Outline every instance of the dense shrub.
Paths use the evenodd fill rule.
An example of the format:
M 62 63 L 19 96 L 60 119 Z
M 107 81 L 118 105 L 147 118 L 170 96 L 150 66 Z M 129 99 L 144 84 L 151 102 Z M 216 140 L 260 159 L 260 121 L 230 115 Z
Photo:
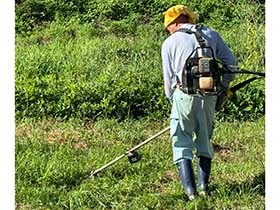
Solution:
M 46 22 L 50 22 L 56 20 L 68 20 L 73 17 L 77 17 L 83 21 L 90 22 L 97 20 L 109 20 L 118 21 L 134 15 L 141 16 L 142 23 L 162 20 L 162 13 L 169 7 L 176 4 L 182 4 L 182 2 L 177 0 L 143 0 L 139 1 L 133 0 L 112 0 L 108 1 L 96 0 L 71 0 L 67 1 L 59 0 L 25 0 L 16 5 L 16 29 L 17 33 L 30 31 Z M 234 1 L 230 0 L 225 1 L 213 0 L 202 1 L 204 2 L 202 4 L 200 0 L 192 0 L 187 2 L 188 6 L 199 14 L 199 21 L 205 23 L 211 22 L 212 25 L 217 25 L 218 27 L 229 26 L 233 23 L 238 23 L 246 18 L 259 23 L 264 23 L 264 16 L 265 10 L 264 3 L 251 0 Z
M 177 1 L 150 0 L 144 1 L 64 1 L 38 1 L 27 0 L 16 7 L 17 25 L 16 48 L 16 117 L 57 117 L 66 118 L 71 117 L 90 118 L 101 116 L 122 118 L 143 116 L 162 117 L 168 117 L 170 110 L 170 104 L 164 95 L 160 53 L 161 44 L 167 36 L 164 31 L 162 23 L 162 12 Z M 213 27 L 219 31 L 235 54 L 241 68 L 257 71 L 264 71 L 264 35 L 263 4 L 243 0 L 235 4 L 231 1 L 222 2 L 218 1 L 206 1 L 202 4 L 195 0 L 189 2 L 189 6 L 199 12 L 201 21 L 206 25 Z M 242 119 L 255 118 L 264 114 L 264 81 L 259 80 L 247 86 L 228 102 L 220 114 L 220 119 Z M 247 77 L 239 75 L 233 84 L 243 81 Z M 25 31 L 29 31 L 28 34 L 20 34 Z
M 16 32 L 19 33 L 31 31 L 35 28 L 40 27 L 43 25 L 56 19 L 71 19 L 71 17 L 79 16 L 79 15 L 84 13 L 87 9 L 88 1 L 84 0 L 71 0 L 67 1 L 61 0 L 25 0 L 18 4 L 17 4 L 15 9 L 16 15 Z
M 17 33 L 21 33 L 30 31 L 46 22 L 50 22 L 56 20 L 68 20 L 74 17 L 77 17 L 83 21 L 89 22 L 102 21 L 106 22 L 108 21 L 116 21 L 124 19 L 132 15 L 141 15 L 141 19 L 143 23 L 151 21 L 152 17 L 160 15 L 162 19 L 162 13 L 165 9 L 179 1 L 155 0 L 144 0 L 140 1 L 130 0 L 129 1 L 123 0 L 112 0 L 108 1 L 96 0 L 92 0 L 88 1 L 84 0 L 71 0 L 67 1 L 59 0 L 56 1 L 52 0 L 49 1 L 45 0 L 25 0 L 21 3 L 16 5 L 16 29 Z
M 163 109 L 166 105 L 166 101 L 163 101 L 162 80 L 160 64 L 160 54 L 157 49 L 161 47 L 151 39 L 139 39 L 136 43 L 136 39 L 109 37 L 105 39 L 97 38 L 92 40 L 83 38 L 79 39 L 79 33 L 75 40 L 71 40 L 58 37 L 58 40 L 54 40 L 44 44 L 35 44 L 41 35 L 28 39 L 18 39 L 16 62 L 17 67 L 16 86 L 16 98 L 17 116 L 21 117 L 25 116 L 34 117 L 50 116 L 59 117 L 92 117 L 101 112 L 103 116 L 110 116 L 122 117 L 148 115 L 152 113 L 158 115 L 162 113 Z

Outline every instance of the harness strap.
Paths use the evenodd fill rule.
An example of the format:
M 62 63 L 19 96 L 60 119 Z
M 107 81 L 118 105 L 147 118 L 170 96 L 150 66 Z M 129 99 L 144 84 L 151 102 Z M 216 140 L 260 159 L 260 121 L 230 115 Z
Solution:
M 201 48 L 202 46 L 202 48 L 206 47 L 206 45 L 205 41 L 202 36 L 201 34 L 201 30 L 203 26 L 201 25 L 196 25 L 196 29 L 197 29 L 195 33 L 194 33 L 197 40 Z
M 195 26 L 196 30 L 197 31 L 193 31 L 189 29 L 183 28 L 181 28 L 175 32 L 184 32 L 190 34 L 194 34 L 201 48 L 207 47 L 206 46 L 206 45 L 205 41 L 202 36 L 201 34 L 201 30 L 203 26 L 204 25 L 197 25 Z
M 201 48 L 205 48 L 206 46 L 205 40 L 203 38 L 201 34 L 201 30 L 203 26 L 201 25 L 196 25 L 195 27 L 196 31 L 193 31 L 187 28 L 181 28 L 175 32 L 183 32 L 189 34 L 194 34 L 198 43 L 200 47 Z M 195 91 L 192 86 L 193 82 L 193 72 L 192 72 L 188 70 L 185 72 L 183 71 L 183 77 L 185 77 L 188 90 L 191 92 L 193 92 Z M 181 83 L 179 78 L 177 74 L 176 77 L 177 87 L 181 86 L 182 83 Z M 193 53 L 191 53 L 187 59 L 188 61 L 189 59 Z M 194 52 L 196 49 L 193 51 Z M 185 76 L 184 74 L 185 73 Z

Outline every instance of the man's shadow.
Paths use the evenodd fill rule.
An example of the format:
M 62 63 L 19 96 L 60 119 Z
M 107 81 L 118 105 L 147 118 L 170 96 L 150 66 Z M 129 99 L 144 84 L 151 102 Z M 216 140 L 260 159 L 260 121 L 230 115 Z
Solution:
M 250 180 L 247 179 L 241 183 L 236 181 L 228 183 L 226 183 L 227 186 L 231 193 L 238 193 L 247 192 L 249 191 L 257 193 L 263 196 L 265 196 L 265 171 L 262 171 L 262 172 L 258 174 Z M 225 161 L 229 161 L 228 158 L 228 157 L 231 152 L 229 147 L 222 146 L 217 144 L 215 144 L 213 145 L 215 152 L 221 154 L 221 158 Z M 213 191 L 219 186 L 212 185 L 212 189 Z
M 236 181 L 234 182 L 230 182 L 226 183 L 227 190 L 231 193 L 236 194 L 243 194 L 248 192 L 251 193 L 256 193 L 262 196 L 265 196 L 265 170 L 257 175 L 251 180 L 247 180 L 242 182 L 241 183 Z M 211 186 L 210 187 L 210 192 L 211 190 L 214 194 L 215 188 L 216 190 L 218 186 L 213 185 Z

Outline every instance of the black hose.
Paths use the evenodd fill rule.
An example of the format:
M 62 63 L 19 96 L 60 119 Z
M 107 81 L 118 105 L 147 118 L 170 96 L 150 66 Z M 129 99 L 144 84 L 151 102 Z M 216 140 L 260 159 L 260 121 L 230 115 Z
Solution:
M 261 72 L 255 72 L 244 69 L 230 70 L 227 66 L 223 66 L 222 70 L 221 71 L 222 74 L 248 74 L 257 75 L 261 77 L 265 77 L 265 73 Z

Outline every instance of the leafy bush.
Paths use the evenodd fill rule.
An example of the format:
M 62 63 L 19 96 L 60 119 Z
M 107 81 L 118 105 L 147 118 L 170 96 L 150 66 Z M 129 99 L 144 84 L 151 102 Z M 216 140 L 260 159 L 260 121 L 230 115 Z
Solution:
M 160 55 L 156 49 L 161 48 L 151 39 L 142 39 L 137 42 L 133 39 L 127 38 L 119 38 L 109 37 L 105 39 L 78 39 L 79 35 L 78 33 L 75 40 L 62 41 L 62 39 L 52 40 L 48 43 L 44 44 L 33 44 L 41 35 L 33 37 L 28 40 L 18 39 L 16 62 L 17 67 L 16 80 L 16 102 L 17 116 L 22 117 L 26 116 L 31 117 L 49 116 L 60 117 L 92 117 L 101 112 L 103 116 L 113 116 L 122 117 L 147 115 L 152 112 L 158 114 L 166 104 L 157 99 L 163 96 L 161 75 L 160 60 Z M 28 47 L 22 47 L 30 44 L 32 44 Z
M 59 0 L 26 0 L 19 4 L 16 5 L 16 31 L 19 33 L 33 30 L 35 28 L 45 22 L 51 22 L 55 20 L 68 20 L 75 17 L 87 22 L 102 21 L 118 21 L 135 15 L 137 16 L 141 16 L 142 23 L 157 21 L 162 21 L 162 13 L 168 8 L 176 4 L 182 4 L 182 2 L 177 0 L 143 0 L 139 1 L 131 0 L 112 0 L 108 1 L 96 0 L 92 0 L 88 1 L 84 0 L 71 0 L 67 1 Z M 212 26 L 224 27 L 229 26 L 233 23 L 237 24 L 244 20 L 249 18 L 251 20 L 260 23 L 264 23 L 264 16 L 265 11 L 264 2 L 258 2 L 250 0 L 235 1 L 227 0 L 228 1 L 210 0 L 204 1 L 202 4 L 200 0 L 190 0 L 187 4 L 191 9 L 198 13 L 200 22 L 206 23 L 206 24 L 210 22 Z
M 162 13 L 165 9 L 179 1 L 153 0 L 144 0 L 140 1 L 130 0 L 129 1 L 123 0 L 109 0 L 111 1 L 93 0 L 89 1 L 83 0 L 74 0 L 66 1 L 60 0 L 56 1 L 52 0 L 26 0 L 16 6 L 16 29 L 17 33 L 22 33 L 31 31 L 46 22 L 51 22 L 57 20 L 68 20 L 74 17 L 77 17 L 82 20 L 88 22 L 103 21 L 101 22 L 114 21 L 118 21 L 129 17 L 135 15 L 141 16 L 144 23 L 151 20 L 155 16 L 159 15 L 162 19 Z

